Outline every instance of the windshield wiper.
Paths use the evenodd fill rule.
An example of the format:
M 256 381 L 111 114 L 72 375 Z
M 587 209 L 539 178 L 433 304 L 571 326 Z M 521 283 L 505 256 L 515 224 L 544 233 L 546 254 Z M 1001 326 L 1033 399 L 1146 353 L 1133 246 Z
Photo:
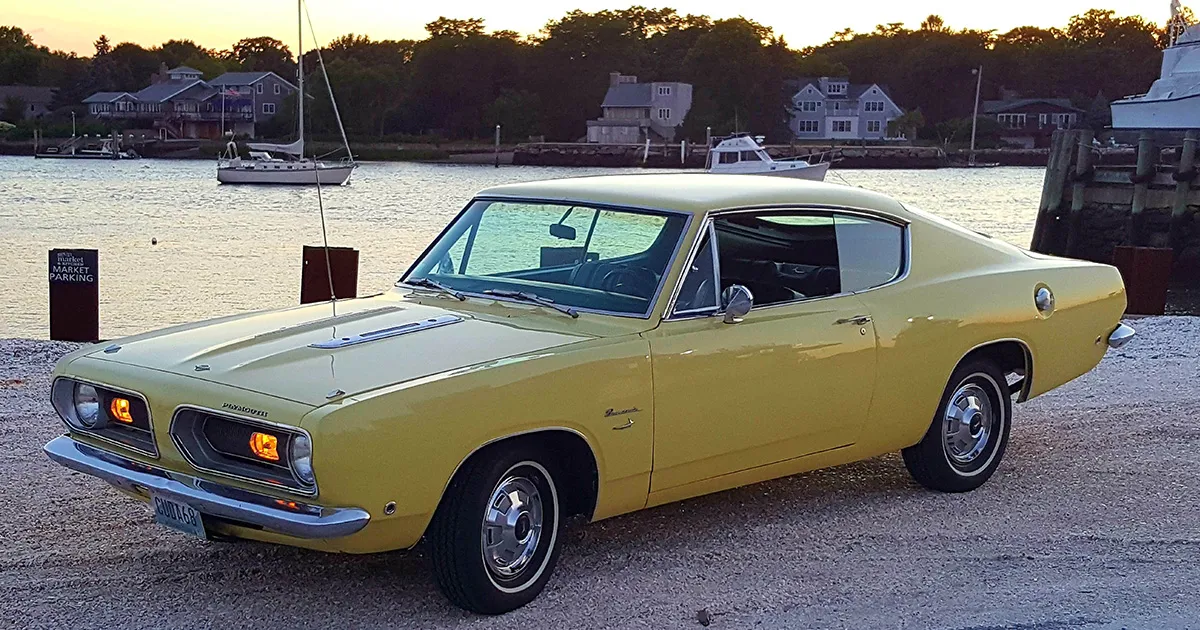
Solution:
M 410 286 L 432 289 L 452 297 L 460 301 L 466 301 L 467 297 L 463 293 L 450 288 L 434 280 L 424 277 L 415 279 L 403 281 L 402 284 L 406 284 Z
M 488 289 L 483 292 L 491 296 L 505 297 L 533 303 L 553 309 L 568 315 L 573 318 L 578 318 L 580 314 L 573 308 L 557 304 L 551 299 L 539 296 L 533 293 L 527 292 L 509 290 L 493 289 Z

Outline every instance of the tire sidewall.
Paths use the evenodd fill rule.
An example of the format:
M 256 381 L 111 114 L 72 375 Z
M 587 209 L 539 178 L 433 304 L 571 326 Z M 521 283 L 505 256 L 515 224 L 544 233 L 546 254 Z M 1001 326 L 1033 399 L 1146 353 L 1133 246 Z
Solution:
M 1003 392 L 1002 383 L 1006 382 L 1002 376 L 998 379 L 990 372 L 998 372 L 989 364 L 977 364 L 973 370 L 961 370 L 965 375 L 959 375 L 958 370 L 945 393 L 934 422 L 942 457 L 950 471 L 961 477 L 968 479 L 982 475 L 989 476 L 1003 456 L 1009 431 L 1011 411 L 1011 401 Z M 976 384 L 983 388 L 993 407 L 999 413 L 998 424 L 985 451 L 986 459 L 981 452 L 978 459 L 965 467 L 953 461 L 947 449 L 943 435 L 945 416 L 954 395 L 959 389 L 968 384 Z
M 517 595 L 537 585 L 552 567 L 552 562 L 558 542 L 560 515 L 560 502 L 553 474 L 542 464 L 530 458 L 515 463 L 494 479 L 492 486 L 479 511 L 481 516 L 487 508 L 488 501 L 500 481 L 510 476 L 520 475 L 528 478 L 536 484 L 543 501 L 543 537 L 528 567 L 514 578 L 511 584 L 495 575 L 487 568 L 482 556 L 484 551 L 481 536 L 479 543 L 480 561 L 483 565 L 483 570 L 492 586 L 498 591 L 506 595 Z M 553 520 L 546 522 L 547 517 Z

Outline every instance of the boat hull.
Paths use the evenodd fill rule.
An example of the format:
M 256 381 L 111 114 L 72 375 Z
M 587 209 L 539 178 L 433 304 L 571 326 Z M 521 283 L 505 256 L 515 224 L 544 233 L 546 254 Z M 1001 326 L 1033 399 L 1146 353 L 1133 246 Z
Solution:
M 1149 99 L 1145 98 L 1129 99 L 1111 103 L 1113 129 L 1194 129 L 1200 116 L 1200 94 L 1172 99 Z
M 354 166 L 350 165 L 329 166 L 293 165 L 289 168 L 285 165 L 253 165 L 255 166 L 218 167 L 217 174 L 218 181 L 224 184 L 302 185 L 343 185 L 350 179 Z
M 726 174 L 759 175 L 777 177 L 782 177 L 820 182 L 824 180 L 829 169 L 831 163 L 808 164 L 777 162 L 767 169 L 731 168 L 710 168 L 709 173 Z

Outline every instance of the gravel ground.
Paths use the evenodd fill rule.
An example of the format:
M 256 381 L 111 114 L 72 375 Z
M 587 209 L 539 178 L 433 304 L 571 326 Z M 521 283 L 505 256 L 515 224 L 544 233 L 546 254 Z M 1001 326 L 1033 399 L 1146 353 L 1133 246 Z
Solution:
M 1018 408 L 1008 455 L 994 478 L 980 490 L 964 495 L 939 495 L 915 487 L 896 455 L 694 499 L 572 530 L 551 585 L 532 605 L 500 618 L 481 618 L 450 607 L 435 590 L 426 552 L 342 557 L 258 543 L 205 543 L 153 525 L 147 509 L 95 480 L 53 465 L 39 451 L 61 428 L 46 400 L 49 368 L 69 344 L 14 340 L 0 341 L 0 585 L 0 626 L 30 628 L 218 627 L 631 628 L 699 627 L 698 611 L 704 610 L 712 628 L 868 628 L 1055 629 L 1200 627 L 1200 432 L 1200 318 L 1166 317 L 1133 321 L 1141 335 L 1122 351 L 1113 351 L 1093 374 Z

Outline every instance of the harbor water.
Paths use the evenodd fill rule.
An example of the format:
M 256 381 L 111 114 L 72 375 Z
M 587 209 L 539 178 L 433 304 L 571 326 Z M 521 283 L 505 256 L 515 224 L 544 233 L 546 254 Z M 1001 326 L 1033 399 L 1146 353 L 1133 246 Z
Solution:
M 322 243 L 316 189 L 310 188 L 230 186 L 216 183 L 214 161 L 73 161 L 0 156 L 0 337 L 46 338 L 48 334 L 48 250 L 55 248 L 98 248 L 101 336 L 109 338 L 232 313 L 289 306 L 298 303 L 302 246 Z M 485 166 L 406 163 L 365 163 L 355 172 L 351 186 L 323 189 L 330 244 L 360 249 L 359 294 L 366 295 L 388 289 L 477 190 L 502 183 L 647 170 Z M 1015 168 L 871 171 L 832 170 L 826 181 L 877 190 L 979 231 L 1027 248 L 1029 244 L 1041 191 L 1044 168 Z

